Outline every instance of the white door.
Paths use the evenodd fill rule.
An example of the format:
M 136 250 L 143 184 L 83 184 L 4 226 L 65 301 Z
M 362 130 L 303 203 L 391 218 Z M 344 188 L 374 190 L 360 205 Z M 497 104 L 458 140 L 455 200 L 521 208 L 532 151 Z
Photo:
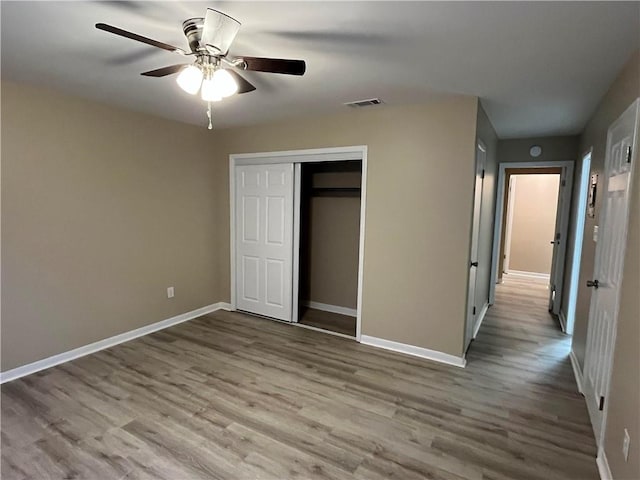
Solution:
M 556 221 L 554 238 L 548 239 L 553 246 L 552 259 L 549 288 L 549 311 L 559 316 L 562 300 L 561 296 L 563 289 L 565 261 L 567 244 L 569 219 L 573 180 L 573 166 L 564 166 L 561 173 L 556 214 Z
M 587 285 L 593 288 L 590 307 L 584 370 L 584 393 L 597 442 L 600 443 L 604 425 L 604 412 L 606 408 L 610 374 L 615 340 L 620 288 L 623 271 L 623 262 L 626 244 L 630 190 L 633 164 L 632 159 L 635 151 L 639 101 L 637 100 L 609 127 L 607 139 L 603 192 L 603 199 L 595 257 L 594 275 Z
M 236 289 L 236 309 L 291 322 L 292 311 L 293 202 L 293 163 L 287 164 L 249 165 L 236 167 L 235 189 Z
M 472 339 L 478 316 L 483 305 L 475 305 L 476 301 L 476 290 L 478 258 L 479 231 L 482 203 L 484 176 L 486 161 L 486 148 L 478 142 L 476 150 L 476 169 L 474 193 L 474 204 L 472 224 L 472 231 L 469 273 L 468 299 L 467 304 L 467 316 L 465 336 L 465 352 L 468 347 Z

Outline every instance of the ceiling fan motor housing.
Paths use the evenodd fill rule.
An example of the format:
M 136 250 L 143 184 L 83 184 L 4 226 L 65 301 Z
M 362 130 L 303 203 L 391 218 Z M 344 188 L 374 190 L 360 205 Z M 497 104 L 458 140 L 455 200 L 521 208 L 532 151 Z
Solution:
M 188 41 L 191 51 L 196 54 L 208 53 L 206 46 L 201 45 L 202 35 L 204 23 L 204 18 L 200 17 L 194 17 L 183 22 L 183 31 Z

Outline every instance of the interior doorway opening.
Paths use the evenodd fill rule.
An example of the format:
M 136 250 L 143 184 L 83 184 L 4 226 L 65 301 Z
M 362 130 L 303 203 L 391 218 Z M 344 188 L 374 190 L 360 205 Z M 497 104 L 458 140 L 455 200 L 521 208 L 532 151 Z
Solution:
M 362 162 L 358 160 L 309 163 L 300 165 L 300 226 L 298 311 L 294 312 L 300 324 L 352 337 L 356 336 L 359 237 L 362 172 Z
M 494 236 L 492 260 L 492 270 L 489 299 L 491 304 L 495 304 L 496 294 L 496 285 L 505 280 L 505 270 L 514 273 L 522 280 L 543 282 L 548 285 L 548 311 L 559 317 L 566 317 L 561 311 L 565 261 L 567 250 L 569 222 L 573 175 L 573 161 L 552 161 L 551 162 L 511 163 L 502 163 L 499 167 L 496 213 L 494 225 Z M 514 226 L 509 224 L 509 212 L 513 212 L 514 208 L 509 209 L 509 198 L 516 199 L 516 195 L 509 195 L 509 186 L 518 183 L 511 181 L 511 177 L 517 175 L 551 175 L 558 179 L 557 187 L 546 187 L 550 192 L 557 188 L 553 195 L 540 191 L 536 194 L 534 189 L 534 202 L 538 204 L 532 211 L 530 217 L 537 216 L 541 208 L 546 208 L 547 219 L 553 219 L 554 228 L 548 232 L 539 232 L 535 229 L 530 233 L 523 236 L 530 241 L 534 232 L 541 240 L 537 250 L 545 254 L 542 257 L 548 266 L 548 248 L 552 249 L 549 273 L 514 269 L 510 252 L 505 251 L 507 247 L 512 244 L 508 235 L 514 233 L 507 231 Z M 525 243 L 525 250 L 529 249 L 528 256 L 532 258 L 532 249 Z M 546 207 L 540 207 L 543 196 L 547 203 Z M 537 267 L 525 267 L 535 271 Z M 553 199 L 557 204 L 553 209 Z M 551 233 L 550 238 L 543 238 Z M 549 204 L 549 195 L 552 202 Z
M 506 214 L 503 220 L 504 225 L 501 243 L 498 278 L 500 282 L 506 277 L 540 283 L 549 284 L 553 257 L 553 248 L 556 242 L 555 235 L 561 168 L 550 168 L 543 171 L 516 169 L 507 169 L 505 182 L 507 186 L 503 202 L 506 206 Z

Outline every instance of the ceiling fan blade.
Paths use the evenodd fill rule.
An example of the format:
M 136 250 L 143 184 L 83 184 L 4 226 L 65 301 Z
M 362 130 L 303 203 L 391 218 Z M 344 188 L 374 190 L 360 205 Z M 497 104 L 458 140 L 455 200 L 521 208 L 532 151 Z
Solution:
M 229 16 L 219 11 L 208 8 L 206 12 L 203 28 L 201 44 L 205 45 L 215 51 L 212 53 L 218 53 L 222 55 L 226 55 L 241 26 L 240 22 Z
M 145 76 L 154 77 L 162 77 L 173 74 L 177 73 L 184 67 L 188 64 L 178 64 L 157 69 L 141 73 L 141 75 Z
M 232 69 L 226 69 L 234 78 L 238 85 L 238 89 L 237 94 L 246 93 L 256 90 L 256 87 Z
M 149 38 L 103 23 L 98 23 L 94 26 L 98 29 L 143 43 L 159 48 L 184 55 L 186 52 L 180 48 L 161 42 Z
M 306 70 L 306 63 L 302 60 L 278 59 L 271 58 L 251 57 L 244 57 L 240 57 L 244 62 L 247 70 L 294 75 L 303 75 Z

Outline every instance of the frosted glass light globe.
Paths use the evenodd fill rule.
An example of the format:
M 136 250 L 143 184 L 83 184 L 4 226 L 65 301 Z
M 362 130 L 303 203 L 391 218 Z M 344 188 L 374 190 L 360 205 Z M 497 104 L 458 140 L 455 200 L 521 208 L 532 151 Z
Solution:
M 193 95 L 197 93 L 201 86 L 203 77 L 203 73 L 200 68 L 199 68 L 194 65 L 190 65 L 182 70 L 178 76 L 176 80 L 178 85 L 186 92 Z

